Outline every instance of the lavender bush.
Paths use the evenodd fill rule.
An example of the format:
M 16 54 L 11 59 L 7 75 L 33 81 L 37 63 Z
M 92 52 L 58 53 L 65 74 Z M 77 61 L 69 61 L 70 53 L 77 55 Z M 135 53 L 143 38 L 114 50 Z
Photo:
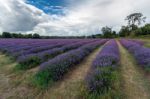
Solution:
M 115 71 L 117 66 L 118 66 L 119 62 L 119 56 L 120 58 L 118 46 L 116 42 L 114 41 L 116 40 L 112 40 L 110 41 L 106 44 L 93 62 L 92 67 L 91 65 L 91 70 L 87 75 L 85 79 L 86 85 L 89 92 L 100 93 L 100 94 L 106 92 L 110 89 L 112 88 L 116 75 Z
M 136 43 L 140 45 L 144 45 L 145 42 L 144 42 L 140 40 L 136 40 L 130 39 L 128 40 Z
M 132 41 L 127 40 L 123 39 L 119 41 L 121 42 L 121 43 L 125 48 L 129 50 L 129 52 L 133 54 L 139 65 L 140 65 L 146 69 L 146 70 L 150 70 L 150 48 L 146 48 L 139 44 Z

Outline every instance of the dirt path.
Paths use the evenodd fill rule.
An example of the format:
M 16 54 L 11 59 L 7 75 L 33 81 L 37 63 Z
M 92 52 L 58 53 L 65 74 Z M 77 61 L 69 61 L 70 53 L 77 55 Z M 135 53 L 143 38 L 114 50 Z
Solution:
M 149 96 L 148 87 L 147 83 L 148 83 L 144 76 L 144 72 L 137 66 L 136 65 L 134 58 L 129 54 L 127 50 L 122 47 L 118 41 L 118 43 L 121 55 L 121 70 L 123 82 L 122 80 L 123 88 L 123 90 L 125 94 L 127 97 L 124 99 L 150 99 Z
M 88 71 L 92 63 L 92 62 L 101 49 L 100 48 L 96 50 L 87 57 L 86 58 L 82 63 L 77 66 L 67 74 L 66 75 L 63 80 L 57 83 L 49 90 L 42 96 L 43 98 L 44 99 L 78 99 L 78 97 L 77 97 L 80 93 L 79 94 L 80 90 L 79 92 L 80 88 L 80 82 L 84 80 L 84 78 Z M 40 99 L 41 97 L 39 98 Z

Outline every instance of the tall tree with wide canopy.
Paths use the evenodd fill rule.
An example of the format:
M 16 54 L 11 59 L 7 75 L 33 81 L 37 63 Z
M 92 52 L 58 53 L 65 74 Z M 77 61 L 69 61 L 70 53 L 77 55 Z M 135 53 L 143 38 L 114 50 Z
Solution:
M 144 17 L 142 13 L 133 13 L 129 15 L 128 15 L 125 20 L 129 21 L 128 22 L 129 27 L 131 27 L 131 30 L 134 30 L 137 24 L 137 27 L 139 24 L 140 26 L 142 22 L 145 22 L 146 17 Z

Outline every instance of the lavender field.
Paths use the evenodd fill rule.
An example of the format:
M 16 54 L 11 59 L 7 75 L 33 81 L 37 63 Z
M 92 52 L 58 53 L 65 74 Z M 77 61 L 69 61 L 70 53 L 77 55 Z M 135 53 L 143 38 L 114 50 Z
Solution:
M 150 10 L 150 0 L 0 0 L 0 75 L 0 99 L 150 99 Z
M 116 39 L 0 39 L 0 98 L 3 99 L 7 99 L 11 98 L 16 99 L 73 99 L 116 99 L 126 97 L 125 99 L 148 99 L 149 95 L 150 75 L 150 48 L 146 45 L 150 44 L 150 40 Z M 140 91 L 133 91 L 138 90 Z

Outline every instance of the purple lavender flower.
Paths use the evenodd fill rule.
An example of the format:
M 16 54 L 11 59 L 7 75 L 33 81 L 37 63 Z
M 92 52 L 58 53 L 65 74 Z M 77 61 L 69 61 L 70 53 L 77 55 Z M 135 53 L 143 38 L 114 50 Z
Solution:
M 142 46 L 142 45 L 137 43 L 133 41 L 123 39 L 119 41 L 121 42 L 121 44 L 127 49 L 128 49 L 130 53 L 132 53 L 136 60 L 137 60 L 138 64 L 142 66 L 147 69 L 150 68 L 149 63 L 150 65 L 150 48 L 146 48 Z
M 116 40 L 111 40 L 106 44 L 105 45 L 101 51 L 97 56 L 93 62 L 92 67 L 91 65 L 91 70 L 87 75 L 85 78 L 85 80 L 87 88 L 89 91 L 90 92 L 102 93 L 107 92 L 112 85 L 114 79 L 113 79 L 114 77 L 113 72 L 114 72 L 116 68 L 119 63 L 119 58 L 120 58 L 118 46 L 116 42 L 114 41 Z

